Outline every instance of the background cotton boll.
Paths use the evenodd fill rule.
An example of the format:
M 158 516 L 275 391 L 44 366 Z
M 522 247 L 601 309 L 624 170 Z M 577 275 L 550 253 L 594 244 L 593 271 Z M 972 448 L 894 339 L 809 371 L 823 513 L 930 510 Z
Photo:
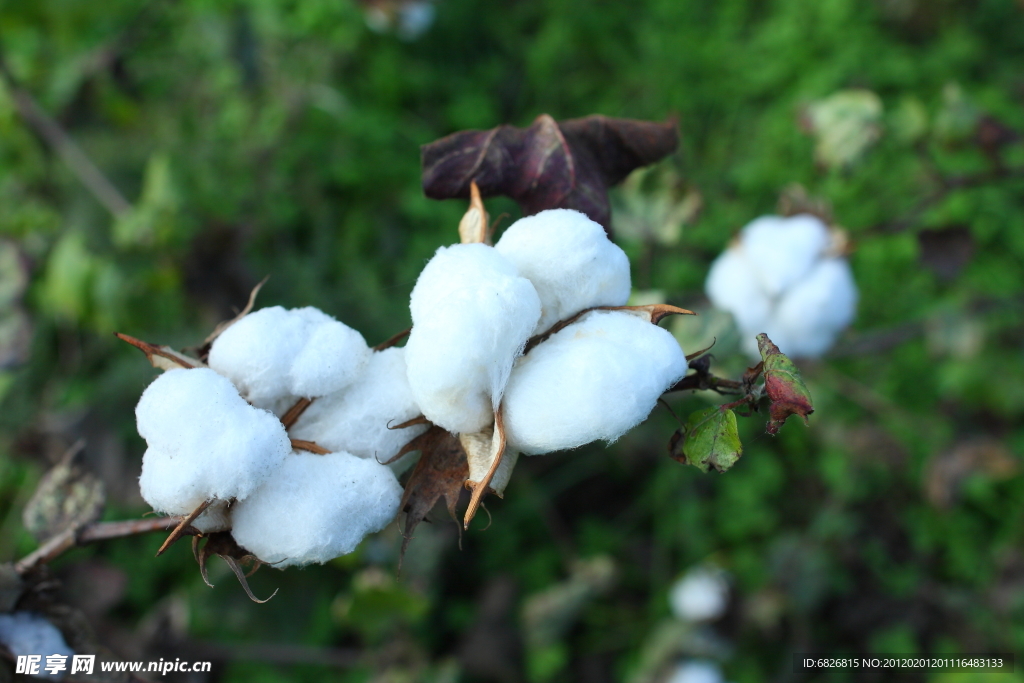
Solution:
M 666 683 L 724 683 L 724 678 L 720 667 L 714 662 L 707 660 L 691 660 L 679 664 L 666 680 Z
M 244 317 L 226 330 L 214 341 L 209 358 L 210 367 L 230 379 L 253 405 L 272 410 L 285 397 L 296 396 L 315 397 L 338 390 L 353 380 L 371 353 L 362 336 L 356 331 L 313 307 L 290 310 L 277 306 L 262 309 Z
M 553 209 L 520 219 L 507 229 L 494 248 L 516 266 L 520 274 L 532 282 L 541 298 L 542 314 L 534 332 L 543 332 L 559 321 L 590 307 L 625 305 L 630 295 L 630 268 L 628 258 L 622 250 L 608 239 L 604 229 L 581 212 L 567 209 Z
M 789 290 L 779 302 L 776 313 L 777 325 L 785 331 L 785 344 L 776 342 L 782 352 L 797 357 L 819 357 L 831 347 L 837 334 L 851 322 L 855 313 L 858 294 L 849 265 L 845 260 L 832 258 L 823 260 L 816 265 L 806 278 Z
M 470 433 L 478 431 L 491 422 L 515 359 L 531 335 L 540 316 L 540 300 L 532 284 L 516 274 L 514 267 L 490 247 L 480 244 L 464 244 L 440 249 L 421 274 L 412 294 L 411 304 L 413 328 L 405 348 L 408 378 L 414 399 L 428 420 L 453 432 Z
M 291 448 L 288 436 L 279 420 L 269 412 L 252 407 L 242 399 L 230 381 L 209 369 L 170 370 L 156 379 L 144 392 L 136 409 L 138 431 L 150 446 L 144 455 L 140 486 L 144 499 L 155 509 L 172 514 L 187 514 L 205 500 L 214 499 L 244 498 L 254 491 L 281 463 Z
M 324 455 L 296 452 L 290 455 L 270 480 L 252 496 L 236 504 L 232 511 L 233 524 L 232 535 L 238 543 L 264 561 L 278 568 L 313 563 L 322 563 L 352 551 L 367 534 L 381 530 L 395 517 L 403 491 L 391 470 L 371 459 L 363 459 L 345 452 Z
M 70 670 L 70 659 L 75 653 L 66 643 L 61 632 L 42 616 L 29 612 L 22 611 L 9 614 L 0 614 L 0 641 L 14 656 L 41 655 L 40 671 L 34 677 L 62 679 L 68 671 L 52 675 L 45 672 L 46 656 L 55 654 L 67 656 L 67 670 Z
M 790 217 L 766 216 L 754 220 L 743 229 L 740 236 L 741 247 L 765 293 L 770 297 L 778 296 L 793 284 L 803 278 L 828 247 L 830 239 L 828 228 L 819 218 L 804 214 Z
M 669 332 L 629 313 L 618 311 L 593 311 L 550 337 L 519 360 L 510 377 L 503 402 L 504 423 L 510 447 L 528 454 L 540 454 L 579 446 L 595 440 L 613 441 L 647 417 L 662 393 L 685 374 L 687 365 L 684 353 Z
M 705 567 L 701 566 L 690 570 L 670 588 L 669 601 L 673 614 L 680 620 L 697 622 L 717 619 L 725 613 L 728 604 L 729 588 L 722 571 L 714 567 Z
M 754 269 L 742 248 L 734 245 L 721 254 L 712 265 L 706 281 L 706 292 L 713 305 L 732 314 L 736 321 L 737 326 L 745 332 L 764 327 L 771 314 L 771 301 L 762 289 L 754 273 Z
M 290 431 L 293 437 L 312 441 L 332 451 L 345 451 L 360 457 L 383 461 L 392 457 L 406 443 L 427 429 L 422 425 L 401 429 L 389 429 L 388 425 L 397 425 L 420 415 L 420 409 L 413 399 L 406 372 L 405 353 L 404 348 L 390 348 L 373 354 L 357 380 L 351 385 L 342 390 L 317 399 L 306 410 Z

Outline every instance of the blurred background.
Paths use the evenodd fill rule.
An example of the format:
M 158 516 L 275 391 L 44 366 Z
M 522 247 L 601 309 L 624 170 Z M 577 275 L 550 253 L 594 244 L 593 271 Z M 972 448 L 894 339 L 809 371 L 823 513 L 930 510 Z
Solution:
M 154 560 L 159 534 L 74 549 L 52 564 L 62 601 L 81 611 L 98 641 L 122 659 L 210 659 L 215 669 L 194 681 L 631 681 L 933 681 L 937 683 L 1024 681 L 1022 674 L 794 673 L 790 654 L 1024 652 L 1024 3 L 1017 0 L 437 0 L 433 2 L 390 0 L 2 0 L 0 21 L 0 561 L 18 559 L 38 547 L 21 514 L 41 477 L 78 438 L 86 438 L 84 462 L 105 484 L 107 520 L 137 518 L 147 511 L 136 486 L 144 443 L 135 431 L 133 407 L 155 371 L 113 331 L 180 348 L 196 344 L 244 305 L 252 286 L 269 275 L 257 305 L 317 306 L 379 342 L 409 325 L 408 297 L 418 272 L 437 247 L 454 242 L 464 201 L 428 201 L 420 190 L 419 146 L 458 130 L 598 114 L 660 121 L 678 116 L 682 144 L 677 154 L 612 191 L 616 240 L 630 255 L 637 297 L 707 311 L 671 325 L 688 352 L 717 340 L 716 372 L 736 375 L 744 366 L 727 319 L 708 310 L 702 287 L 710 263 L 743 224 L 782 205 L 814 206 L 848 231 L 861 299 L 856 323 L 825 359 L 801 363 L 817 408 L 808 428 L 793 419 L 775 438 L 765 436 L 763 418 L 741 420 L 745 456 L 727 474 L 705 474 L 669 459 L 666 443 L 678 424 L 664 408 L 617 444 L 521 460 L 506 494 L 461 539 L 442 507 L 418 531 L 400 576 L 395 575 L 401 534 L 395 525 L 326 567 L 260 571 L 249 582 L 267 604 L 251 603 L 223 563 L 213 560 L 208 589 L 185 542 Z M 486 204 L 505 226 L 520 215 L 515 203 L 498 197 Z M 669 402 L 681 416 L 707 405 L 707 396 L 676 396 Z

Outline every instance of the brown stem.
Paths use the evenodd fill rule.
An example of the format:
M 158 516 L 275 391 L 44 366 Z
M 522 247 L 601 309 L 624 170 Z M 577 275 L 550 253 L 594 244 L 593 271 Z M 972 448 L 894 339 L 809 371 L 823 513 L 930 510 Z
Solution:
M 711 374 L 695 373 L 685 377 L 664 392 L 665 394 L 679 391 L 692 390 L 711 390 L 721 394 L 736 394 L 742 392 L 743 386 L 741 382 L 717 377 Z
M 381 351 L 394 346 L 411 333 L 412 328 L 410 327 L 394 335 L 388 339 L 373 347 L 373 351 Z
M 24 575 L 38 565 L 47 563 L 74 547 L 100 541 L 126 537 L 159 531 L 173 530 L 180 522 L 179 517 L 159 517 L 146 519 L 111 522 L 97 522 L 86 525 L 78 529 L 69 529 L 51 538 L 34 551 L 15 564 L 15 569 L 19 574 Z
M 286 430 L 292 427 L 305 411 L 312 403 L 316 399 L 301 398 L 280 418 L 281 422 Z
M 331 451 L 311 441 L 296 439 L 291 439 L 291 446 L 295 449 L 303 450 L 322 455 L 331 453 Z

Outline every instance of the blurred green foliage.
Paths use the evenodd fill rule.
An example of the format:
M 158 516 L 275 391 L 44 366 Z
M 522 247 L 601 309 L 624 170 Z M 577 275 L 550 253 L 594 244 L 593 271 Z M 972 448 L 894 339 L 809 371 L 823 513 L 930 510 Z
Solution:
M 134 482 L 144 445 L 134 430 L 133 405 L 153 373 L 138 353 L 114 339 L 113 330 L 178 348 L 199 342 L 269 274 L 259 305 L 318 306 L 379 341 L 408 326 L 407 298 L 420 268 L 438 246 L 453 242 L 462 203 L 427 201 L 420 192 L 418 146 L 460 129 L 527 124 L 541 112 L 563 119 L 592 113 L 655 120 L 679 116 L 682 148 L 668 164 L 613 197 L 637 288 L 662 291 L 671 303 L 698 308 L 707 266 L 740 226 L 773 208 L 793 182 L 826 203 L 854 242 L 852 261 L 862 296 L 857 324 L 831 358 L 802 367 L 817 408 L 808 427 L 791 420 L 776 439 L 764 435 L 761 419 L 740 420 L 744 456 L 728 474 L 704 474 L 668 459 L 665 444 L 677 425 L 664 411 L 613 446 L 522 460 L 488 531 L 480 520 L 457 547 L 455 529 L 443 516 L 419 529 L 402 576 L 394 578 L 399 531 L 393 528 L 328 566 L 283 572 L 265 568 L 251 580 L 257 595 L 280 594 L 264 606 L 250 603 L 224 568 L 213 570 L 214 591 L 204 586 L 184 544 L 155 560 L 156 538 L 133 538 L 74 551 L 55 564 L 75 605 L 100 584 L 122 588 L 88 613 L 122 656 L 179 643 L 178 656 L 214 651 L 221 681 L 655 680 L 678 655 L 716 656 L 734 682 L 803 680 L 790 673 L 790 652 L 1024 652 L 1024 273 L 1024 5 L 1013 0 L 545 0 L 437 0 L 435 23 L 415 41 L 369 30 L 362 6 L 350 0 L 5 0 L 0 6 L 0 56 L 15 79 L 67 131 L 132 206 L 113 217 L 18 111 L 11 87 L 0 87 L 0 237 L 16 242 L 31 264 L 32 282 L 24 300 L 36 330 L 28 363 L 0 369 L 0 555 L 10 559 L 33 549 L 19 512 L 59 446 L 85 434 L 94 465 L 111 490 L 110 520 L 144 513 Z M 614 557 L 615 585 L 579 606 L 555 642 L 523 648 L 524 600 L 570 581 L 574 562 L 602 556 Z M 684 569 L 708 560 L 732 576 L 731 610 L 708 634 L 670 628 L 667 588 Z M 714 315 L 674 327 L 698 349 L 717 336 Z M 974 681 L 970 674 L 905 673 L 868 680 Z M 721 372 L 743 370 L 725 337 L 716 352 Z M 671 399 L 681 416 L 707 406 L 703 396 Z M 338 670 L 317 657 L 320 651 L 356 653 Z M 493 215 L 518 217 L 516 205 L 498 198 L 487 203 Z M 812 680 L 854 680 L 835 671 Z

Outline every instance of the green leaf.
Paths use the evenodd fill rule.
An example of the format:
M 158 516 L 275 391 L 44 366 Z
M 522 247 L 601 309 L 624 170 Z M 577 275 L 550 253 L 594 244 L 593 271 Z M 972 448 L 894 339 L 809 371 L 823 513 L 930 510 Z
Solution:
M 767 427 L 768 434 L 776 434 L 788 417 L 795 414 L 803 417 L 806 424 L 807 416 L 814 411 L 811 397 L 798 369 L 791 359 L 781 352 L 765 333 L 757 335 L 758 347 L 762 357 L 765 382 L 765 391 L 771 402 L 769 413 L 770 417 Z
M 738 433 L 736 416 L 733 410 L 716 406 L 692 413 L 683 429 L 676 432 L 670 443 L 670 455 L 680 463 L 692 465 L 707 473 L 711 467 L 720 472 L 724 472 L 732 467 L 742 455 L 742 446 Z

